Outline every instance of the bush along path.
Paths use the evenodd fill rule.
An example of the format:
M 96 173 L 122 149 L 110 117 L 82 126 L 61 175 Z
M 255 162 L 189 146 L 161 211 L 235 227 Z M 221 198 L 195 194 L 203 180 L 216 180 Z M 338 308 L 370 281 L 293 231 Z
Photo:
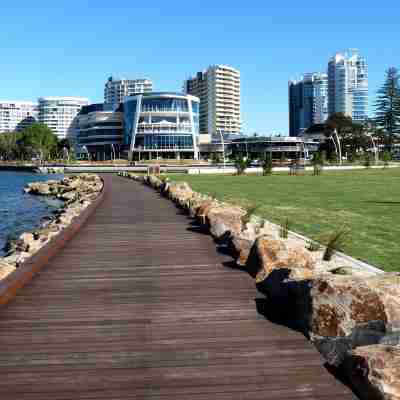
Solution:
M 103 186 L 103 181 L 99 176 L 92 174 L 82 174 L 75 176 L 68 176 L 61 180 L 51 180 L 44 182 L 35 182 L 28 184 L 24 190 L 27 194 L 34 195 L 49 196 L 60 199 L 64 202 L 62 207 L 56 212 L 53 218 L 47 220 L 41 224 L 40 228 L 32 232 L 22 233 L 18 239 L 7 244 L 8 252 L 5 257 L 0 257 L 0 280 L 4 279 L 13 272 L 25 261 L 31 257 L 47 244 L 64 229 L 71 224 L 74 218 L 80 215 L 97 197 L 102 190 Z
M 302 331 L 314 344 L 329 364 L 344 374 L 350 384 L 361 399 L 400 400 L 400 273 L 389 273 L 367 268 L 356 260 L 336 253 L 326 258 L 326 249 L 311 245 L 303 238 L 290 232 L 282 235 L 283 228 L 251 215 L 243 208 L 218 201 L 209 196 L 193 191 L 187 183 L 164 180 L 154 176 L 137 176 L 127 173 L 121 175 L 150 186 L 185 210 L 208 230 L 219 246 L 225 246 L 236 258 L 238 267 L 246 269 L 255 279 L 257 289 L 266 295 L 265 312 L 269 318 Z

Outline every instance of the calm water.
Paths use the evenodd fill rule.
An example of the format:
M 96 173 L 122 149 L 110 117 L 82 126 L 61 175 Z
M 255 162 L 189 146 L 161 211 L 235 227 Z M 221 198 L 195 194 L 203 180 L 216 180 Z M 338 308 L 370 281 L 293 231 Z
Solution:
M 15 238 L 25 231 L 31 231 L 37 227 L 40 223 L 42 218 L 49 215 L 62 204 L 60 201 L 50 198 L 39 196 L 35 196 L 23 193 L 23 189 L 26 184 L 30 182 L 52 179 L 60 179 L 62 175 L 47 175 L 18 172 L 6 172 L 0 171 L 0 256 L 4 255 L 4 246 L 9 238 Z

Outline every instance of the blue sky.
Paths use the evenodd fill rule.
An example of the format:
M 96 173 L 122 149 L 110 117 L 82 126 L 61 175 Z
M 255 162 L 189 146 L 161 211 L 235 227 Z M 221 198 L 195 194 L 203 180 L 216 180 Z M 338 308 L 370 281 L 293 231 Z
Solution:
M 42 0 L 38 2 L 20 0 L 14 3 L 8 2 L 1 5 L 0 28 L 1 63 L 0 100 L 34 100 L 40 96 L 86 96 L 93 102 L 102 101 L 104 82 L 110 73 L 130 77 L 147 77 L 153 80 L 155 90 L 180 90 L 184 79 L 211 64 L 229 64 L 241 70 L 242 116 L 245 133 L 288 132 L 287 80 L 306 72 L 326 69 L 328 58 L 337 51 L 350 47 L 358 47 L 367 58 L 370 71 L 370 104 L 383 80 L 385 70 L 390 66 L 400 66 L 399 2 L 394 0 L 368 5 L 367 1 L 313 1 L 304 2 L 283 0 L 274 2 L 255 0 L 235 2 L 231 0 L 153 1 L 124 0 L 112 1 Z

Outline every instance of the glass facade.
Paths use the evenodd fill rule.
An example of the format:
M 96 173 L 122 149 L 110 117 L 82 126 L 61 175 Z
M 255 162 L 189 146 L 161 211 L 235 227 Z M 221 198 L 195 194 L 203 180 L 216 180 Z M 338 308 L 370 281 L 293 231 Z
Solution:
M 328 78 L 327 74 L 321 73 L 307 73 L 298 81 L 289 81 L 289 114 L 290 136 L 296 136 L 306 129 L 315 124 L 319 124 L 325 122 L 328 116 Z
M 142 154 L 147 152 L 151 156 L 153 152 L 157 152 L 157 157 L 161 154 L 173 153 L 183 151 L 186 153 L 192 153 L 194 158 L 198 158 L 197 143 L 197 138 L 199 131 L 199 100 L 193 96 L 180 94 L 166 93 L 150 93 L 127 98 L 124 104 L 124 144 L 129 145 L 131 154 L 140 153 Z
M 365 58 L 361 56 L 357 49 L 351 49 L 342 53 L 338 53 L 330 59 L 328 66 L 329 80 L 329 114 L 339 113 L 343 113 L 351 117 L 355 122 L 364 122 L 368 117 L 368 66 Z
M 124 145 L 130 145 L 132 141 L 132 136 L 134 125 L 136 119 L 137 107 L 137 101 L 135 98 L 124 103 L 124 137 L 123 141 Z
M 163 98 L 159 99 L 155 98 L 149 99 L 144 98 L 142 103 L 141 112 L 187 112 L 189 111 L 187 99 L 168 98 L 164 99 Z

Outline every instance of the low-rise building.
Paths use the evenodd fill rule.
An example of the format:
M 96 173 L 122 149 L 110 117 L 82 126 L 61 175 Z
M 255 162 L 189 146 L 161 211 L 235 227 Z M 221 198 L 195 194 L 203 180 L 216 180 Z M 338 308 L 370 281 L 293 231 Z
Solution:
M 121 158 L 123 135 L 123 118 L 122 107 L 114 111 L 102 103 L 83 106 L 76 118 L 77 130 L 77 137 L 76 150 L 78 154 L 87 154 L 87 157 L 92 160 L 104 160 Z
M 318 151 L 319 143 L 304 139 L 300 137 L 276 136 L 250 136 L 232 137 L 232 135 L 224 135 L 224 142 L 216 137 L 211 144 L 200 145 L 200 153 L 202 158 L 211 158 L 213 153 L 225 154 L 231 158 L 241 156 L 253 159 L 264 159 L 267 153 L 271 156 L 273 160 L 280 160 L 284 158 L 288 160 L 293 160 L 301 158 L 309 159 L 314 152 Z

